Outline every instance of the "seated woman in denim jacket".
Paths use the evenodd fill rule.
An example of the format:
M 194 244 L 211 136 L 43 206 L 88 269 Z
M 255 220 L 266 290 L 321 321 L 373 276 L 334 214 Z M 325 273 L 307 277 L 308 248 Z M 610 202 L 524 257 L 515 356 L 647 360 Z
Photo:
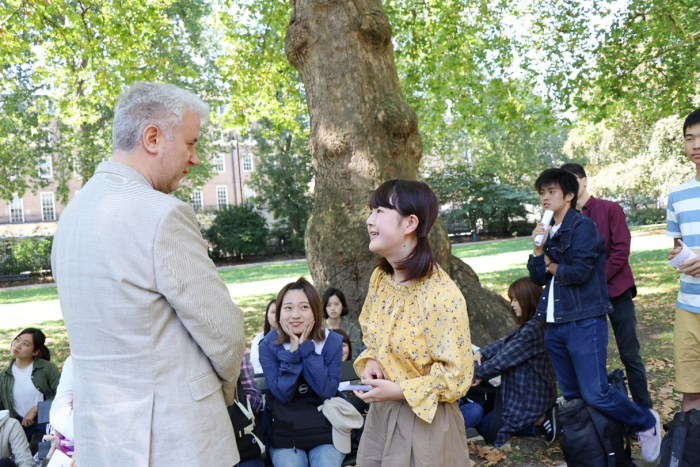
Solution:
M 287 285 L 278 293 L 276 319 L 278 328 L 270 332 L 259 344 L 260 360 L 272 400 L 268 402 L 270 408 L 278 404 L 299 404 L 313 399 L 312 403 L 319 405 L 337 394 L 341 373 L 341 360 L 343 351 L 342 336 L 323 328 L 323 314 L 321 298 L 315 288 L 302 277 L 295 282 Z M 345 456 L 333 446 L 331 427 L 318 435 L 319 444 L 305 449 L 299 448 L 301 433 L 295 433 L 287 439 L 274 429 L 281 419 L 277 412 L 274 422 L 269 424 L 269 432 L 272 441 L 271 458 L 275 467 L 340 467 Z
M 535 435 L 535 422 L 543 419 L 543 414 L 554 406 L 556 399 L 556 380 L 549 356 L 545 347 L 545 323 L 533 318 L 543 289 L 524 277 L 516 280 L 510 286 L 508 292 L 515 322 L 519 327 L 506 336 L 482 348 L 474 354 L 474 379 L 472 386 L 478 385 L 482 379 L 489 379 L 501 374 L 502 380 L 500 393 L 503 409 L 499 427 L 493 445 L 500 446 L 508 442 L 512 435 Z M 487 414 L 481 423 L 482 433 L 488 433 L 492 414 Z M 556 431 L 551 429 L 549 441 L 553 441 Z M 550 428 L 554 417 L 550 411 Z

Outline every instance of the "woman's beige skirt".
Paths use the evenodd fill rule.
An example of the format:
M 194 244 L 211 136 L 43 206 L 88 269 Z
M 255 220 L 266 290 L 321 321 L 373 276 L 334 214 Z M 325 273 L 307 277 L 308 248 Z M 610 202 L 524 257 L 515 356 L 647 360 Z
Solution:
M 432 423 L 428 423 L 416 416 L 407 401 L 389 401 L 372 404 L 368 413 L 357 456 L 357 467 L 471 467 L 468 451 L 464 421 L 457 403 L 440 403 Z

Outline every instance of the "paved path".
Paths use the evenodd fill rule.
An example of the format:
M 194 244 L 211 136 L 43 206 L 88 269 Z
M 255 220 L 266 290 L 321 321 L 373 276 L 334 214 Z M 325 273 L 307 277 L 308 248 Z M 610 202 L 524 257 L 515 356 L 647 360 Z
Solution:
M 0 321 L 8 328 L 23 327 L 49 320 L 62 320 L 59 300 L 51 300 L 16 304 L 0 305 Z M 504 253 L 490 256 L 465 259 L 477 274 L 519 268 L 524 269 L 531 249 L 525 249 L 521 251 Z M 226 284 L 233 298 L 277 292 L 287 283 L 298 278 L 294 276 L 286 278 L 237 284 Z M 632 237 L 631 251 L 650 250 L 665 248 L 671 249 L 672 241 L 664 235 Z M 258 263 L 246 265 L 232 266 L 236 268 L 272 263 Z M 293 262 L 305 262 L 305 259 L 280 262 L 276 263 Z M 34 286 L 39 287 L 44 285 Z

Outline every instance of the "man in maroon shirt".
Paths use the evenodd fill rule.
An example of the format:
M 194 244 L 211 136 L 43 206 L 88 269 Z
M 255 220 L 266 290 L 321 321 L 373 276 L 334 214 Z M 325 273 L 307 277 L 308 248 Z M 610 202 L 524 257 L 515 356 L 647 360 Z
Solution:
M 641 407 L 652 408 L 653 404 L 648 393 L 646 371 L 640 355 L 640 346 L 636 333 L 636 317 L 633 299 L 637 292 L 629 261 L 631 236 L 624 213 L 620 205 L 614 202 L 595 198 L 588 193 L 586 173 L 580 164 L 568 163 L 560 167 L 574 174 L 579 180 L 579 192 L 577 200 L 577 210 L 581 211 L 595 222 L 601 235 L 605 239 L 606 253 L 606 276 L 610 301 L 613 306 L 613 312 L 608 315 L 613 329 L 621 359 L 625 367 L 631 394 L 635 403 Z

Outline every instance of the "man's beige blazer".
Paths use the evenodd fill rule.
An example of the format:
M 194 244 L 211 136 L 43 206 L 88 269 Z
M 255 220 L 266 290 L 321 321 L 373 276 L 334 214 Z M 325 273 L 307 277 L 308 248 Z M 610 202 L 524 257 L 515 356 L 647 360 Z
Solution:
M 153 190 L 138 172 L 122 163 L 104 162 L 62 213 L 53 242 L 52 268 L 69 337 L 74 367 L 74 420 L 76 463 L 79 467 L 202 466 L 232 467 L 240 461 L 226 406 L 232 403 L 245 344 L 242 311 L 235 305 L 209 257 L 192 208 L 175 197 Z

